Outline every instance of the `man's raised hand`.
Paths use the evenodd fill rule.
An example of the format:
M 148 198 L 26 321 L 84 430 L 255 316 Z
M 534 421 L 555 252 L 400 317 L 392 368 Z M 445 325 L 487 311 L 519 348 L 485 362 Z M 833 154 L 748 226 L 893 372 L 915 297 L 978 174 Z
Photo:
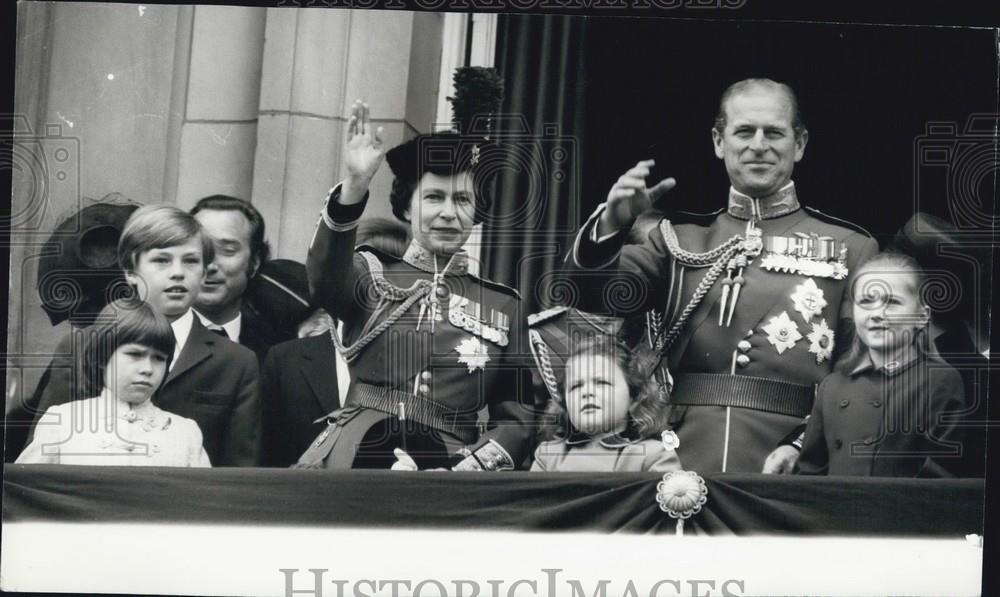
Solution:
M 384 159 L 383 140 L 383 128 L 371 125 L 368 105 L 360 100 L 356 100 L 351 109 L 351 117 L 348 123 L 348 134 L 344 154 L 345 178 L 341 199 L 342 203 L 349 204 L 361 201 L 371 181 Z
M 601 217 L 598 233 L 602 236 L 630 227 L 639 215 L 650 208 L 661 196 L 677 185 L 674 178 L 666 178 L 649 189 L 646 185 L 646 178 L 650 175 L 650 170 L 655 164 L 654 160 L 644 160 L 639 162 L 619 178 L 609 192 L 605 210 Z

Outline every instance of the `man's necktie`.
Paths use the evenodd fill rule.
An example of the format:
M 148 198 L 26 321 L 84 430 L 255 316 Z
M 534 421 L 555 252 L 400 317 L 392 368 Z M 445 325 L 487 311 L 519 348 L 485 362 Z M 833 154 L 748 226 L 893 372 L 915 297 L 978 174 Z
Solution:
M 216 326 L 217 327 L 210 327 L 209 330 L 214 333 L 224 338 L 229 339 L 228 335 L 224 328 Z

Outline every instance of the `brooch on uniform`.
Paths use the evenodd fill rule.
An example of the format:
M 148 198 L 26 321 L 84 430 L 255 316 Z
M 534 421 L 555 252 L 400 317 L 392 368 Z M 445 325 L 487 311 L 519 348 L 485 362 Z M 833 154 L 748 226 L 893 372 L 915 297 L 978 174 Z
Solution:
M 816 355 L 816 360 L 817 364 L 821 364 L 827 359 L 831 358 L 834 345 L 834 332 L 828 325 L 825 319 L 821 319 L 818 323 L 814 323 L 812 330 L 806 337 L 810 342 L 809 352 Z
M 799 312 L 807 323 L 814 317 L 820 315 L 822 311 L 828 304 L 824 297 L 823 290 L 819 288 L 815 282 L 810 278 L 797 286 L 791 296 L 795 310 Z
M 832 237 L 821 237 L 816 234 L 795 233 L 792 237 L 773 236 L 764 239 L 763 256 L 761 260 L 761 267 L 766 270 L 842 280 L 847 277 L 848 269 L 846 265 L 847 247 L 843 243 L 839 243 Z
M 797 325 L 789 316 L 786 310 L 779 315 L 772 317 L 766 325 L 761 328 L 767 333 L 767 339 L 776 349 L 779 354 L 794 346 L 797 341 L 803 337 L 799 331 Z
M 477 369 L 483 370 L 486 364 L 490 359 L 488 352 L 487 346 L 475 337 L 470 337 L 462 341 L 454 348 L 460 355 L 458 362 L 467 365 L 469 374 Z

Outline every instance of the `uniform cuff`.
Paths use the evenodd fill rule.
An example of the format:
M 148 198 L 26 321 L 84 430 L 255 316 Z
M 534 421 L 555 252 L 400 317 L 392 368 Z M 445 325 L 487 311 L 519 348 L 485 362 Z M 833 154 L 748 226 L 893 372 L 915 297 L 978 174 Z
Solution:
M 328 191 L 327 199 L 321 212 L 323 222 L 331 231 L 344 232 L 356 228 L 366 206 L 369 195 L 369 191 L 365 193 L 363 200 L 356 204 L 346 205 L 338 203 L 343 183 L 339 183 Z
M 572 255 L 577 267 L 591 269 L 601 268 L 609 265 L 617 255 L 623 243 L 628 231 L 622 230 L 598 237 L 599 220 L 605 209 L 605 204 L 601 204 L 590 217 L 581 230 L 575 242 Z
M 453 467 L 453 471 L 501 471 L 514 470 L 515 466 L 510 454 L 496 441 L 491 439 L 477 450 L 471 453 Z
M 789 445 L 801 451 L 803 447 L 808 421 L 811 415 L 807 415 L 794 429 L 776 444 L 779 446 Z
M 800 452 L 802 451 L 804 443 L 804 438 L 806 434 L 802 433 L 795 439 L 789 444 Z

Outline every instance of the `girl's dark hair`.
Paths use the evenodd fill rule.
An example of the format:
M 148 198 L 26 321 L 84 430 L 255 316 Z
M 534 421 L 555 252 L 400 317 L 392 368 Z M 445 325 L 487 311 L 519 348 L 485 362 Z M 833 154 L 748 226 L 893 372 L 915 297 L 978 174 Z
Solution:
M 885 250 L 873 256 L 858 266 L 851 286 L 848 290 L 852 303 L 857 292 L 865 293 L 882 290 L 884 283 L 877 279 L 865 281 L 865 286 L 857 288 L 863 272 L 874 267 L 882 267 L 891 271 L 912 273 L 914 277 L 915 291 L 922 305 L 926 305 L 925 294 L 927 288 L 925 272 L 914 258 L 905 253 L 891 250 Z M 867 347 L 863 343 L 852 325 L 849 334 L 850 334 L 850 346 L 837 361 L 836 369 L 847 375 L 861 364 L 867 357 Z M 914 341 L 919 352 L 926 354 L 929 349 L 926 330 L 921 330 Z
M 94 324 L 83 331 L 85 335 L 81 363 L 84 374 L 86 396 L 96 396 L 103 390 L 106 379 L 106 367 L 113 353 L 122 345 L 133 343 L 156 349 L 167 356 L 166 367 L 169 369 L 176 343 L 172 328 L 165 316 L 157 312 L 147 303 L 138 300 L 120 299 L 111 303 L 100 312 Z
M 596 333 L 575 342 L 566 361 L 567 366 L 571 358 L 582 356 L 604 356 L 610 359 L 623 371 L 631 399 L 625 435 L 631 439 L 643 439 L 657 436 L 668 427 L 668 396 L 661 391 L 652 374 L 658 362 L 652 354 L 648 354 L 639 347 L 631 349 L 614 337 Z M 542 431 L 542 438 L 547 440 L 564 438 L 575 432 L 569 419 L 565 404 L 565 372 L 560 381 L 559 397 L 550 401 L 546 409 Z

